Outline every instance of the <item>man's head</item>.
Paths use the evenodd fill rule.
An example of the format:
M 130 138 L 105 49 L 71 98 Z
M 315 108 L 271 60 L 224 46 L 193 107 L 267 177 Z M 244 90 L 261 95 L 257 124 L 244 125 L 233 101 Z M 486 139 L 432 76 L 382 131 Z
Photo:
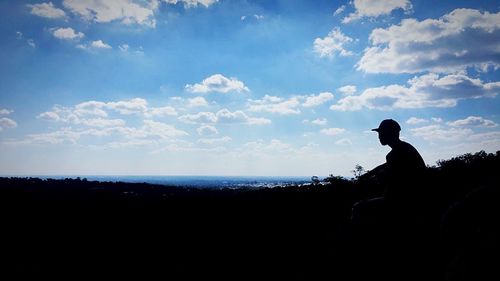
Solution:
M 380 124 L 378 128 L 372 129 L 372 131 L 375 131 L 379 133 L 379 139 L 381 144 L 384 145 L 390 145 L 398 140 L 399 140 L 399 132 L 401 131 L 401 127 L 400 126 L 395 120 L 391 119 L 384 119 Z

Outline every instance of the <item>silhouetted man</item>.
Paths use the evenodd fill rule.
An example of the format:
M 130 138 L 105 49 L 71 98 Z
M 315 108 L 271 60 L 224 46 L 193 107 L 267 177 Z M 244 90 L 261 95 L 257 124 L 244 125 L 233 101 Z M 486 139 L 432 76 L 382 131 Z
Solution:
M 374 176 L 385 186 L 385 197 L 397 197 L 393 199 L 401 197 L 409 197 L 416 196 L 418 192 L 418 186 L 416 186 L 421 180 L 424 174 L 426 167 L 424 160 L 416 149 L 410 144 L 401 140 L 399 136 L 401 129 L 400 125 L 392 119 L 386 119 L 381 122 L 378 128 L 371 130 L 378 132 L 378 136 L 381 144 L 390 146 L 391 150 L 386 157 L 386 163 L 377 167 L 368 173 L 367 177 Z
M 386 157 L 386 163 L 382 164 L 360 177 L 361 180 L 369 179 L 371 183 L 373 178 L 384 187 L 384 192 L 383 196 L 361 201 L 353 205 L 352 218 L 353 223 L 364 225 L 368 224 L 372 225 L 382 223 L 386 223 L 400 216 L 404 217 L 418 211 L 418 205 L 422 205 L 421 199 L 425 196 L 425 187 L 423 187 L 426 167 L 424 161 L 416 149 L 410 144 L 401 140 L 399 136 L 401 128 L 397 122 L 391 119 L 386 119 L 381 122 L 378 128 L 371 130 L 378 132 L 378 136 L 381 144 L 390 146 L 391 150 Z
M 402 273 L 415 272 L 415 267 L 420 263 L 410 259 L 417 256 L 420 241 L 419 233 L 423 202 L 421 200 L 425 193 L 422 179 L 425 174 L 426 167 L 424 161 L 416 149 L 410 144 L 401 140 L 399 136 L 401 128 L 397 122 L 391 119 L 386 119 L 381 122 L 378 128 L 373 129 L 378 135 L 381 145 L 390 145 L 391 151 L 387 154 L 385 163 L 375 168 L 359 178 L 362 181 L 367 180 L 367 184 L 373 184 L 373 178 L 385 187 L 383 196 L 361 201 L 354 204 L 351 217 L 353 233 L 354 248 L 357 252 L 356 261 L 366 274 L 361 273 L 358 279 L 411 280 L 406 276 L 402 277 Z M 378 272 L 378 278 L 373 277 L 373 272 Z M 414 280 L 425 280 L 420 278 Z

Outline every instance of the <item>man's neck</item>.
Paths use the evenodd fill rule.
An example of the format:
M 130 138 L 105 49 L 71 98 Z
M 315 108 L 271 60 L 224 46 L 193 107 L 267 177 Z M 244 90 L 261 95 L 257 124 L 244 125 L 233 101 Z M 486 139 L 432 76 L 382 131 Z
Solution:
M 399 138 L 397 139 L 395 139 L 395 140 L 388 143 L 388 146 L 392 147 L 390 148 L 393 149 L 402 142 Z

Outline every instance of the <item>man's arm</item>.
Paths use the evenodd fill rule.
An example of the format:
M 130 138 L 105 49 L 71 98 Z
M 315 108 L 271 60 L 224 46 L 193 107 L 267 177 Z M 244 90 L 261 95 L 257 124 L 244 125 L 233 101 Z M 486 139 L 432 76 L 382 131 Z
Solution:
M 369 171 L 360 177 L 362 179 L 367 179 L 367 180 L 371 179 L 378 178 L 381 173 L 387 168 L 387 164 L 385 163 L 382 164 Z

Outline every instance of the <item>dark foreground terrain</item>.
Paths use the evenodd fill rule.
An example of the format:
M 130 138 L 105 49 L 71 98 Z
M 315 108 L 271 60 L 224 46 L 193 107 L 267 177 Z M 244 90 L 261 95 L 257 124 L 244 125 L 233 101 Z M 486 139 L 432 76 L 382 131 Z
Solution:
M 403 216 L 388 224 L 372 226 L 362 233 L 350 224 L 351 206 L 359 200 L 376 196 L 381 188 L 372 182 L 330 177 L 325 185 L 295 186 L 258 190 L 214 190 L 188 189 L 146 184 L 97 182 L 77 179 L 57 180 L 43 180 L 35 178 L 0 178 L 0 259 L 1 274 L 21 278 L 44 277 L 70 280 L 82 278 L 120 278 L 178 280 L 203 279 L 257 280 L 264 279 L 293 280 L 354 280 L 380 276 L 402 280 L 498 280 L 499 254 L 500 152 L 489 154 L 479 152 L 439 162 L 437 167 L 429 168 L 425 186 L 426 198 L 422 201 L 426 214 L 422 221 L 408 226 Z

